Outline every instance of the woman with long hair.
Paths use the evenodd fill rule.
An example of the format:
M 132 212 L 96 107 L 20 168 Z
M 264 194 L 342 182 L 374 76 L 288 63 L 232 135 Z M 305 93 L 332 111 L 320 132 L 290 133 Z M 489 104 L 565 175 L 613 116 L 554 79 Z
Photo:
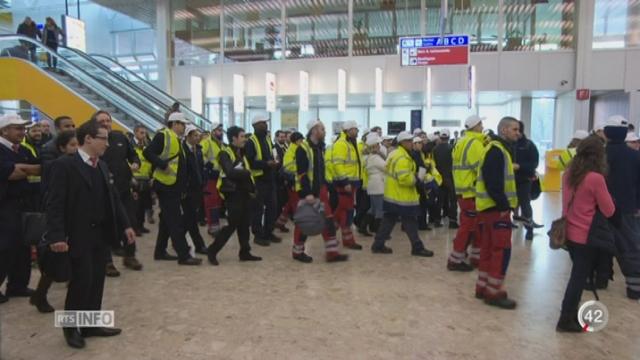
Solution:
M 566 220 L 566 228 L 567 246 L 573 265 L 562 304 L 561 315 L 556 328 L 558 332 L 582 332 L 582 328 L 579 324 L 577 314 L 582 292 L 590 275 L 594 269 L 599 251 L 594 247 L 590 246 L 589 232 L 597 209 L 607 218 L 613 216 L 615 208 L 612 198 L 608 191 L 605 179 L 607 169 L 605 151 L 602 141 L 597 136 L 590 136 L 582 141 L 577 148 L 577 153 L 571 162 L 563 177 L 563 187 L 562 194 L 563 214 Z
M 52 50 L 57 53 L 58 46 L 65 36 L 64 32 L 60 29 L 52 17 L 47 17 L 46 19 L 44 28 L 42 32 L 42 40 L 43 44 Z M 57 67 L 57 58 L 47 54 L 47 63 L 49 68 L 56 69 Z

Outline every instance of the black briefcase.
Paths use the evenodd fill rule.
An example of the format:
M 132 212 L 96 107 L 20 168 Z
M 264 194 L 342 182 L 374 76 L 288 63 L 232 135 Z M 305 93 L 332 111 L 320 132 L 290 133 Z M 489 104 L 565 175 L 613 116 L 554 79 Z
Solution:
M 41 244 L 38 248 L 38 262 L 41 272 L 52 279 L 56 282 L 66 282 L 70 280 L 71 274 L 71 265 L 69 252 L 53 252 L 50 248 L 48 244 Z

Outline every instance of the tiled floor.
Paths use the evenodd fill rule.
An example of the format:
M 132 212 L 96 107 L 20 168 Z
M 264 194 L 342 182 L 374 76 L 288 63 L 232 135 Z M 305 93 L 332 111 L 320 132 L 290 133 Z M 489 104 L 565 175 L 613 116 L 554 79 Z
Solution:
M 41 315 L 24 299 L 14 299 L 0 306 L 1 333 L 0 354 L 3 359 L 405 359 L 640 359 L 640 304 L 625 298 L 623 279 L 619 274 L 606 292 L 601 292 L 601 299 L 610 309 L 610 322 L 603 332 L 574 335 L 556 334 L 555 325 L 570 265 L 567 253 L 549 250 L 544 229 L 537 230 L 534 242 L 524 242 L 522 230 L 514 231 L 512 259 L 506 286 L 512 297 L 520 302 L 517 311 L 506 311 L 488 307 L 473 297 L 475 273 L 451 273 L 444 269 L 454 233 L 446 228 L 422 233 L 428 247 L 437 253 L 432 259 L 410 257 L 408 240 L 397 227 L 389 245 L 395 250 L 393 255 L 373 255 L 368 249 L 372 239 L 360 239 L 366 251 L 349 251 L 351 262 L 329 265 L 322 261 L 322 242 L 320 238 L 310 239 L 309 253 L 315 256 L 315 263 L 306 266 L 290 259 L 290 234 L 283 243 L 266 248 L 255 247 L 254 252 L 265 260 L 258 263 L 239 263 L 236 256 L 237 244 L 233 239 L 219 256 L 220 266 L 185 267 L 151 260 L 154 233 L 139 239 L 139 256 L 146 268 L 141 272 L 127 271 L 121 265 L 122 277 L 107 280 L 104 309 L 115 310 L 116 324 L 125 331 L 116 338 L 87 340 L 87 348 L 78 352 L 66 346 L 60 329 L 53 328 L 53 314 Z M 543 196 L 535 205 L 536 219 L 549 224 L 559 213 L 556 194 Z M 62 308 L 66 286 L 55 283 L 49 299 L 55 308 Z M 593 298 L 586 291 L 582 300 Z M 40 276 L 34 271 L 32 283 Z

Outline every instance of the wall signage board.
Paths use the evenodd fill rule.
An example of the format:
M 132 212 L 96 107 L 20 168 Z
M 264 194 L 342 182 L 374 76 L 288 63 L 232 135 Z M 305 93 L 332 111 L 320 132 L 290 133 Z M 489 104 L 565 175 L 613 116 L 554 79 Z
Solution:
M 468 65 L 470 57 L 470 44 L 468 35 L 444 35 L 446 36 L 406 37 L 400 37 L 401 61 L 401 66 L 407 66 L 450 65 Z

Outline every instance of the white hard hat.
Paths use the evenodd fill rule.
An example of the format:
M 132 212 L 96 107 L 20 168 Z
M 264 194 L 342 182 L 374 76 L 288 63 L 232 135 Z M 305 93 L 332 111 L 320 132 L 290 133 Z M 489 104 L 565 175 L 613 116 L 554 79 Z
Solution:
M 0 118 L 0 129 L 4 128 L 11 125 L 28 125 L 32 122 L 30 120 L 26 120 L 20 117 L 19 115 L 15 114 L 7 114 L 1 117 Z
M 356 121 L 347 121 L 343 123 L 342 128 L 344 130 L 349 130 L 355 128 L 357 129 L 358 127 L 358 125 Z
M 440 132 L 440 137 L 443 138 L 449 138 L 450 136 L 450 130 L 448 129 L 442 129 Z
M 417 128 L 413 130 L 413 135 L 418 135 L 422 133 L 424 133 L 424 132 L 421 128 Z
M 468 129 L 470 129 L 474 127 L 487 118 L 485 117 L 480 117 L 477 115 L 470 115 L 465 121 L 465 127 Z
M 423 142 L 423 139 L 421 137 L 415 136 L 417 137 L 414 137 L 412 141 L 413 141 L 413 143 Z
M 628 123 L 627 119 L 620 115 L 614 115 L 607 118 L 604 124 L 604 128 L 609 126 L 614 127 L 627 127 Z
M 269 119 L 268 115 L 264 114 L 259 114 L 255 116 L 254 116 L 252 120 L 251 124 L 254 125 L 261 122 L 268 122 L 269 120 Z
M 188 124 L 189 122 L 186 118 L 184 114 L 180 112 L 174 112 L 170 114 L 168 118 L 168 122 L 182 122 L 180 123 Z
M 321 124 L 323 123 L 319 120 L 312 120 L 307 123 L 307 130 L 310 131 L 316 126 Z
M 366 145 L 368 146 L 372 146 L 380 143 L 382 140 L 379 135 L 376 134 L 378 133 L 371 133 L 366 139 Z
M 218 122 L 214 122 L 213 121 L 211 129 L 212 128 L 214 130 L 220 128 L 222 128 L 223 124 Z
M 428 135 L 428 140 L 432 142 L 438 140 L 439 138 L 439 136 L 437 134 L 433 133 Z
M 413 140 L 414 136 L 408 132 L 404 131 L 400 133 L 399 133 L 397 137 L 397 142 L 399 143 L 406 140 Z
M 192 131 L 199 131 L 199 130 L 196 126 L 192 124 L 188 124 L 185 129 L 185 135 L 189 135 Z

